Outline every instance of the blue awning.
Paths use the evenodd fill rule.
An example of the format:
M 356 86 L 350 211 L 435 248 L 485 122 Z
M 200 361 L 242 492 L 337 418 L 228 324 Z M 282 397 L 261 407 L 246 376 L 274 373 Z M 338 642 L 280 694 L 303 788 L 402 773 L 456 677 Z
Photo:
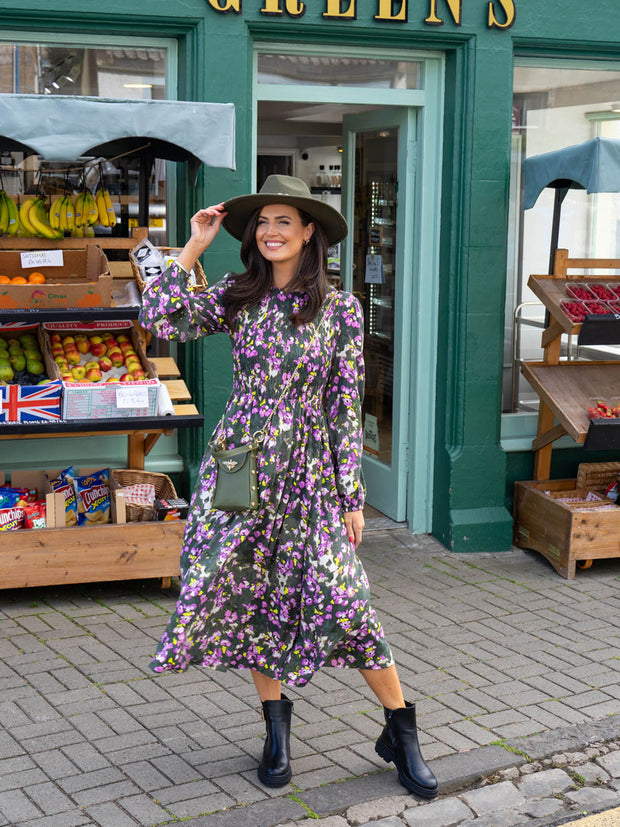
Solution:
M 177 161 L 187 161 L 190 180 L 194 183 L 200 165 L 235 169 L 235 110 L 233 104 L 173 101 L 92 98 L 75 96 L 19 95 L 2 94 L 0 98 L 0 147 L 6 151 L 16 150 L 34 153 L 49 161 L 69 162 L 88 155 L 114 155 L 148 146 L 149 153 L 154 157 Z
M 543 189 L 547 187 L 585 189 L 588 193 L 620 191 L 620 140 L 595 138 L 581 144 L 542 154 L 526 159 L 523 164 L 524 185 L 524 209 L 529 209 L 533 207 Z

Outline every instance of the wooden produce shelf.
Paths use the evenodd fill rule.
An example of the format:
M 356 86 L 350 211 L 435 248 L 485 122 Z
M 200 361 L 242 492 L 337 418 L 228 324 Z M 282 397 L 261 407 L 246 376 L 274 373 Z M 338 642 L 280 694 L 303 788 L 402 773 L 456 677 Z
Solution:
M 620 508 L 615 506 L 605 510 L 597 510 L 596 504 L 578 507 L 573 504 L 560 502 L 553 496 L 563 492 L 566 496 L 577 495 L 576 480 L 547 480 L 515 483 L 514 510 L 514 544 L 519 547 L 536 550 L 544 556 L 561 576 L 568 579 L 574 579 L 578 561 L 615 558 L 620 556 Z M 551 491 L 551 496 L 544 492 Z
M 594 421 L 589 420 L 587 410 L 597 399 L 620 399 L 620 362 L 566 362 L 558 364 L 550 364 L 543 362 L 525 362 L 522 367 L 523 375 L 540 397 L 542 402 L 551 410 L 563 429 L 562 433 L 556 433 L 554 439 L 567 432 L 577 443 L 584 443 Z M 534 450 L 541 444 L 547 444 L 549 440 L 543 441 L 544 434 L 539 434 L 534 444 Z M 609 424 L 617 427 L 620 434 L 620 421 L 608 420 Z
M 177 577 L 179 573 L 180 550 L 186 521 L 111 524 L 94 527 L 76 527 L 22 530 L 0 533 L 0 589 L 17 588 L 135 579 Z

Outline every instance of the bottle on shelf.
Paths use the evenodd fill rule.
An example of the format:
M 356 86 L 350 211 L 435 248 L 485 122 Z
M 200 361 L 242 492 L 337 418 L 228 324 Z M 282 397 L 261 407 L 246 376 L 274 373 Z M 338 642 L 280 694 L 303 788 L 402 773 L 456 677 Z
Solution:
M 325 186 L 325 165 L 319 165 L 319 169 L 318 173 L 316 177 L 316 186 Z

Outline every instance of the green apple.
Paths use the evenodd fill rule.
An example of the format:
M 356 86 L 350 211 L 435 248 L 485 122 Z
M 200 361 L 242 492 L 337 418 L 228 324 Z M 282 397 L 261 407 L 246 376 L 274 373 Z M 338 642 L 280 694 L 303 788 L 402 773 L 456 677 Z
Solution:
M 14 377 L 14 372 L 10 365 L 6 364 L 0 364 L 0 380 L 8 383 L 12 381 Z
M 18 355 L 12 355 L 10 358 L 11 365 L 14 371 L 19 372 L 24 370 L 26 366 L 26 359 L 22 353 Z
M 32 374 L 37 376 L 41 375 L 45 372 L 45 368 L 43 364 L 40 360 L 28 360 L 26 364 L 27 371 Z

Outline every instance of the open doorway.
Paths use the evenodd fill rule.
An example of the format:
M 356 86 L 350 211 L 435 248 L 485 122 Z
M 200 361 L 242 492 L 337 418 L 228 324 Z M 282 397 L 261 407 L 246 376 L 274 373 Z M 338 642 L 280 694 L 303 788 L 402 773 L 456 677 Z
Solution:
M 363 405 L 364 463 L 369 518 L 388 517 L 397 522 L 406 520 L 407 470 L 408 386 L 410 352 L 404 332 L 408 328 L 398 296 L 411 288 L 413 266 L 405 239 L 406 207 L 413 200 L 405 195 L 413 190 L 413 177 L 406 174 L 407 131 L 415 126 L 415 117 L 409 118 L 407 108 L 376 107 L 364 104 L 311 103 L 279 101 L 259 101 L 257 125 L 257 188 L 275 171 L 303 178 L 314 196 L 343 212 L 351 228 L 347 241 L 328 250 L 328 273 L 333 285 L 355 293 L 363 308 L 365 319 L 366 394 Z

